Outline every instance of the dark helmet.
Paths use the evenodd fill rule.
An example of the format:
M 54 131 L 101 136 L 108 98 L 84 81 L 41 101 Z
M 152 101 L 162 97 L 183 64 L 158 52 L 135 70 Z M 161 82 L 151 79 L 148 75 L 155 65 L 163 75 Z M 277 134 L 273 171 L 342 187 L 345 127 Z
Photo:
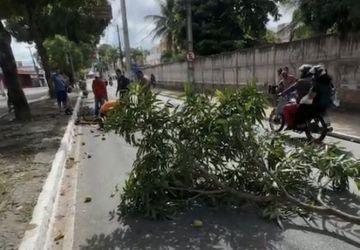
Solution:
M 324 65 L 321 64 L 313 66 L 310 70 L 310 73 L 316 78 L 318 78 L 319 77 L 327 74 L 327 70 Z
M 309 64 L 304 64 L 299 67 L 299 71 L 303 74 L 308 74 L 312 68 L 313 66 Z

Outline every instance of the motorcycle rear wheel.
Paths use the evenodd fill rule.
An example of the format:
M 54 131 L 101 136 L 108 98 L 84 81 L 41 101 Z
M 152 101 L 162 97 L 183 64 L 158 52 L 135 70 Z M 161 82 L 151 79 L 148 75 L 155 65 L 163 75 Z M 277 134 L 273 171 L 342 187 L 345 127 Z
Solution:
M 312 118 L 306 123 L 306 127 L 305 132 L 306 136 L 309 141 L 319 143 L 323 141 L 327 135 L 328 133 L 328 127 L 323 117 L 319 115 Z

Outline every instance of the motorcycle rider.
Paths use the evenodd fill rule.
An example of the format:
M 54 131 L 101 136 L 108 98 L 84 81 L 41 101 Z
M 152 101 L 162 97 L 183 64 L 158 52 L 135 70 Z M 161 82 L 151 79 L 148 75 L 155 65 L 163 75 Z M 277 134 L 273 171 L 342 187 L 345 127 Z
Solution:
M 281 93 L 278 95 L 281 97 L 287 97 L 285 96 L 291 97 L 291 93 L 296 93 L 296 101 L 292 100 L 289 101 L 284 107 L 282 113 L 284 117 L 285 121 L 287 125 L 287 130 L 292 129 L 294 124 L 294 118 L 298 108 L 298 104 L 303 97 L 307 94 L 308 94 L 310 89 L 312 85 L 312 75 L 310 72 L 311 67 L 312 69 L 312 65 L 307 64 L 303 64 L 305 65 L 300 66 L 299 70 L 301 74 L 300 79 Z
M 325 114 L 326 110 L 332 105 L 332 96 L 334 88 L 331 77 L 329 76 L 327 71 L 324 65 L 317 65 L 311 68 L 310 72 L 313 76 L 312 81 L 312 87 L 308 95 L 304 96 L 300 102 L 300 105 L 295 115 L 295 126 L 300 129 L 304 127 L 304 123 L 315 115 L 320 114 Z
M 296 91 L 296 102 L 300 104 L 300 101 L 304 96 L 308 94 L 312 86 L 312 76 L 313 76 L 310 72 L 310 71 L 313 66 L 309 64 L 303 64 L 303 65 L 299 67 L 300 75 L 300 79 L 296 81 L 296 82 L 281 93 L 279 95 L 283 97 L 287 96 L 292 93 Z

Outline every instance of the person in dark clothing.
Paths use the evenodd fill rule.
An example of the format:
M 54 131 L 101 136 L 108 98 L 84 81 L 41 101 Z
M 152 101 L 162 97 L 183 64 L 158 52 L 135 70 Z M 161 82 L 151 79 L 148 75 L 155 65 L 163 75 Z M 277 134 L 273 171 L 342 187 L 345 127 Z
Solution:
M 292 85 L 281 93 L 280 96 L 287 96 L 292 93 L 296 91 L 296 102 L 299 103 L 304 96 L 308 94 L 312 86 L 312 75 L 310 71 L 313 65 L 305 64 L 299 68 L 300 74 L 301 72 L 300 79 L 298 80 Z
M 301 128 L 304 126 L 304 123 L 313 117 L 318 114 L 324 114 L 329 107 L 331 106 L 332 102 L 332 96 L 333 86 L 331 77 L 328 75 L 327 71 L 323 65 L 318 65 L 313 67 L 310 71 L 313 75 L 313 80 L 312 87 L 308 96 L 303 97 L 308 99 L 313 102 L 310 104 L 301 103 L 295 116 L 295 126 Z
M 53 73 L 52 80 L 54 84 L 54 87 L 57 99 L 58 107 L 60 112 L 61 112 L 63 108 L 65 110 L 67 106 L 68 97 L 67 92 L 68 85 L 67 84 L 64 77 L 63 76 L 59 70 L 58 69 L 54 75 Z
M 156 79 L 154 74 L 151 74 L 150 78 L 150 82 L 151 86 L 155 87 L 156 85 Z
M 117 80 L 117 85 L 116 96 L 117 96 L 119 92 L 120 96 L 120 97 L 124 94 L 129 91 L 128 87 L 130 83 L 130 80 L 124 76 L 121 70 L 119 69 L 116 70 Z
M 301 75 L 299 80 L 281 93 L 280 92 L 279 96 L 285 98 L 283 97 L 291 96 L 292 93 L 296 93 L 296 102 L 292 101 L 292 98 L 284 107 L 282 113 L 284 117 L 285 121 L 287 125 L 287 130 L 292 129 L 294 125 L 294 120 L 298 107 L 298 103 L 300 103 L 301 99 L 308 94 L 312 86 L 312 75 L 310 72 L 312 66 L 307 64 L 303 64 L 299 69 Z

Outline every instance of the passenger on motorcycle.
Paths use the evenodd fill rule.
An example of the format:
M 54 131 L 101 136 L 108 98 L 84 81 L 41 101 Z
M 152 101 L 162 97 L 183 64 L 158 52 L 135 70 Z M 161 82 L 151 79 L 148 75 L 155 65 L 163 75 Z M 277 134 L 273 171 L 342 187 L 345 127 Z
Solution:
M 284 97 L 289 96 L 293 93 L 295 93 L 296 102 L 290 100 L 284 107 L 282 112 L 284 116 L 285 122 L 288 126 L 287 129 L 291 129 L 293 126 L 295 113 L 296 113 L 301 99 L 308 94 L 312 86 L 312 75 L 310 72 L 312 65 L 307 64 L 303 64 L 299 69 L 300 73 L 300 79 L 295 83 L 291 86 L 278 95 Z
M 328 74 L 326 68 L 322 65 L 317 65 L 311 68 L 310 72 L 313 76 L 312 81 L 312 87 L 308 95 L 304 96 L 302 100 L 300 101 L 300 105 L 295 115 L 295 119 L 294 123 L 295 127 L 300 129 L 304 127 L 304 123 L 316 115 L 320 114 L 324 114 L 328 108 L 332 105 L 332 95 L 334 87 L 331 77 Z
M 285 68 L 281 70 L 281 79 L 278 85 L 277 91 L 278 93 L 282 93 L 282 92 L 290 87 L 296 82 L 296 78 L 292 75 L 289 74 L 289 70 L 288 67 L 283 67 Z M 279 96 L 278 101 L 277 107 L 276 111 L 277 115 L 281 115 L 283 113 L 283 109 L 286 104 L 291 100 L 292 96 L 290 93 L 289 95 Z
M 310 72 L 312 65 L 307 64 L 303 64 L 305 65 L 300 66 L 299 70 L 300 72 L 300 79 L 298 80 L 292 85 L 281 93 L 280 92 L 280 96 L 287 96 L 292 93 L 296 92 L 296 102 L 300 104 L 300 101 L 304 96 L 308 94 L 312 86 L 312 75 Z

